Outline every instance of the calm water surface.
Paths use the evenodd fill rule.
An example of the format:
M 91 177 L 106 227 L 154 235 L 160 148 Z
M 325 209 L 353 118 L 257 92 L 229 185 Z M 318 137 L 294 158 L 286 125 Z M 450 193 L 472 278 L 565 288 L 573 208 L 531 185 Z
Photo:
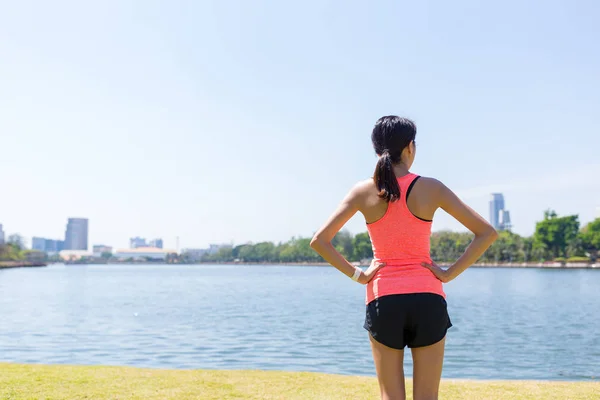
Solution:
M 329 267 L 249 266 L 177 266 L 143 265 L 73 266 L 56 265 L 48 267 L 0 270 L 0 362 L 94 364 L 170 368 L 257 369 L 297 370 L 349 374 L 375 375 L 367 334 L 362 327 L 364 316 L 364 288 Z M 446 378 L 587 380 L 600 380 L 600 270 L 476 269 L 471 269 L 445 287 L 453 326 L 448 332 L 444 374 Z M 409 376 L 412 366 L 407 353 L 406 370 Z

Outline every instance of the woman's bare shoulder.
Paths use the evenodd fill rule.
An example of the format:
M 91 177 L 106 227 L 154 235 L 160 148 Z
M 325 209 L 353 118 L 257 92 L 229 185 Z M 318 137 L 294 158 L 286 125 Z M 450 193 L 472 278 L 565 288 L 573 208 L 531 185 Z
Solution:
M 419 182 L 424 186 L 431 188 L 438 188 L 445 187 L 443 183 L 437 179 L 430 177 L 420 176 Z
M 350 195 L 355 199 L 363 199 L 367 196 L 374 194 L 372 193 L 377 193 L 377 188 L 373 179 L 369 177 L 368 179 L 362 180 L 356 183 L 350 191 Z
M 431 177 L 427 177 L 421 176 L 419 180 L 416 183 L 420 192 L 421 191 L 428 193 L 430 195 L 441 195 L 447 188 L 442 182 L 437 179 Z

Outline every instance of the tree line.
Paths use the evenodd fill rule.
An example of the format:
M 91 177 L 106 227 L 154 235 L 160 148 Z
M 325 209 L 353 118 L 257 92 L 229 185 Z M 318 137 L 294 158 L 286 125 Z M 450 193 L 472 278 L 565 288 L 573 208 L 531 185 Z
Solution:
M 552 209 L 544 212 L 544 219 L 536 223 L 535 234 L 527 237 L 508 231 L 501 231 L 497 240 L 480 259 L 479 262 L 494 263 L 519 262 L 574 261 L 596 261 L 600 248 L 600 217 L 581 228 L 578 215 L 558 216 Z M 325 261 L 310 248 L 310 238 L 296 238 L 277 244 L 270 242 L 255 243 L 221 248 L 217 253 L 203 255 L 202 262 L 266 262 L 270 263 L 311 262 L 321 262 Z M 453 262 L 463 253 L 473 238 L 472 233 L 445 231 L 431 233 L 431 258 L 439 262 Z M 347 231 L 340 231 L 331 243 L 348 261 L 358 261 L 370 259 L 373 255 L 370 239 L 366 232 L 353 235 Z
M 600 217 L 581 228 L 578 215 L 559 216 L 551 209 L 544 213 L 544 219 L 536 223 L 534 235 L 526 237 L 509 231 L 499 232 L 499 237 L 478 262 L 495 263 L 518 262 L 572 261 L 595 261 L 599 258 L 600 246 Z M 315 263 L 324 261 L 310 246 L 310 238 L 295 237 L 288 241 L 276 244 L 272 242 L 264 242 L 224 247 L 214 254 L 205 254 L 199 261 L 206 262 L 306 263 Z M 431 234 L 431 258 L 438 262 L 453 262 L 463 253 L 473 238 L 472 233 L 445 231 L 439 231 Z M 366 232 L 353 235 L 347 231 L 340 231 L 331 243 L 348 261 L 370 260 L 373 256 L 370 238 Z M 25 249 L 24 239 L 19 235 L 10 235 L 6 244 L 0 245 L 0 260 L 23 260 L 31 251 Z M 169 262 L 181 263 L 198 261 L 191 259 L 186 253 L 179 255 L 170 255 Z

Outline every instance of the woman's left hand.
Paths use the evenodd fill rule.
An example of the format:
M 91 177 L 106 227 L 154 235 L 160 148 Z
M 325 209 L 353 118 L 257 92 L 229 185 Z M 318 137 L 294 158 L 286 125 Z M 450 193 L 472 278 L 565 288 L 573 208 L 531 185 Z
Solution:
M 370 282 L 379 270 L 380 269 L 385 266 L 385 263 L 377 261 L 376 259 L 373 259 L 370 265 L 367 269 L 367 270 L 362 273 L 358 279 L 358 282 L 362 284 L 366 284 Z
M 432 261 L 431 263 L 423 262 L 420 265 L 430 270 L 435 276 L 435 277 L 443 283 L 447 283 L 451 281 L 453 278 L 450 273 L 450 271 L 446 270 L 443 269 L 434 262 Z

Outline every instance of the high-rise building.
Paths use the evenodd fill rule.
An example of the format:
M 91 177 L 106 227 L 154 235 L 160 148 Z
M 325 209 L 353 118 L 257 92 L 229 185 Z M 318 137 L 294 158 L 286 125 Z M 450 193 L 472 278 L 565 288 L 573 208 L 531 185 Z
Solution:
M 64 241 L 59 240 L 49 239 L 38 237 L 32 237 L 32 249 L 48 253 L 58 253 L 64 249 Z
M 46 243 L 45 245 L 46 240 L 45 238 L 35 237 L 33 237 L 32 240 L 31 247 L 32 245 L 32 250 L 42 251 L 46 251 L 45 250 Z
M 499 225 L 500 211 L 504 209 L 504 196 L 500 193 L 491 193 L 491 199 L 489 203 L 490 211 L 490 217 L 489 222 L 495 229 L 499 229 Z
M 69 217 L 65 235 L 64 250 L 88 250 L 88 219 L 82 218 L 70 218 Z
M 0 224 L 0 245 L 5 243 L 5 235 L 4 233 L 2 224 Z
M 505 230 L 510 231 L 512 227 L 510 217 L 510 212 L 507 210 L 501 210 L 500 212 L 499 225 L 499 229 L 501 230 Z
M 135 238 L 130 238 L 130 248 L 132 249 L 136 248 L 147 247 L 146 239 L 145 238 L 137 237 L 133 237 Z
M 157 248 L 162 249 L 163 247 L 163 240 L 159 238 L 155 239 L 154 239 L 149 242 L 149 247 Z
M 46 244 L 46 252 L 55 253 L 57 253 L 63 250 L 64 250 L 64 241 L 60 240 L 47 239 Z
M 489 203 L 490 211 L 490 215 L 489 219 L 490 223 L 495 229 L 500 230 L 510 230 L 512 226 L 511 224 L 510 215 L 509 211 L 505 209 L 505 204 L 503 194 L 499 193 L 491 193 L 491 199 Z

